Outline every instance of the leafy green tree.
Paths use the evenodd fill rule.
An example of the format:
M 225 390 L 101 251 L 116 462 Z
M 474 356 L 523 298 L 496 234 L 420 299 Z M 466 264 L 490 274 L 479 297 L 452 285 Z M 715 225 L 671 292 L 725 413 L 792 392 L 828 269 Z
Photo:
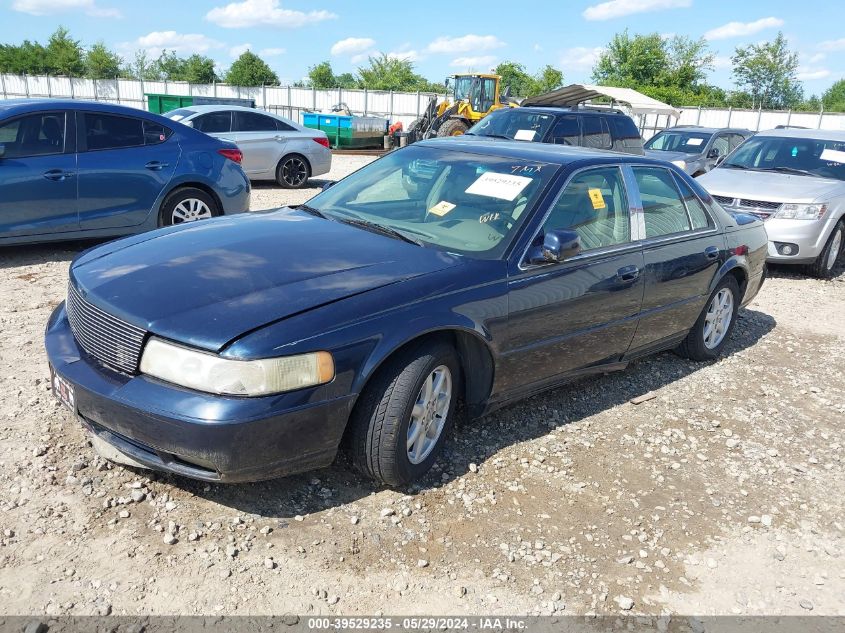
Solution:
M 784 33 L 780 32 L 773 41 L 736 48 L 735 53 L 732 58 L 734 80 L 738 87 L 745 90 L 751 95 L 754 107 L 773 109 L 792 108 L 801 103 L 803 95 L 803 86 L 797 78 L 797 70 L 799 63 L 797 52 L 789 51 Z
M 354 89 L 358 88 L 358 81 L 352 73 L 347 72 L 339 75 L 335 77 L 336 81 L 338 87 L 346 89 Z
M 370 56 L 368 60 L 369 65 L 358 69 L 359 84 L 363 87 L 373 90 L 385 90 L 404 91 L 427 90 L 433 85 L 423 77 L 415 73 L 413 63 L 409 60 L 381 53 L 377 56 Z
M 85 72 L 84 51 L 79 42 L 71 38 L 68 30 L 61 25 L 50 37 L 46 49 L 46 59 L 49 70 L 52 74 L 81 77 Z
M 92 79 L 100 79 L 115 78 L 120 75 L 122 62 L 121 58 L 115 53 L 108 49 L 104 43 L 101 41 L 92 46 L 85 56 L 85 76 Z
M 12 74 L 27 74 L 36 75 L 47 74 L 51 71 L 47 61 L 46 49 L 40 43 L 25 40 L 21 45 L 0 45 L 0 72 Z
M 503 61 L 494 68 L 494 73 L 502 77 L 501 81 L 502 91 L 510 87 L 510 96 L 515 97 L 523 97 L 527 96 L 532 92 L 533 86 L 533 82 L 532 78 L 525 68 L 523 64 L 513 61 Z
M 308 76 L 310 86 L 319 89 L 329 89 L 338 87 L 338 83 L 329 61 L 324 61 L 316 65 L 309 67 Z
M 593 70 L 593 80 L 600 84 L 627 87 L 633 87 L 655 85 L 665 85 L 664 74 L 668 65 L 666 42 L 658 33 L 630 36 L 627 30 L 621 33 L 617 33 L 600 56 Z
M 817 95 L 813 95 L 806 99 L 805 99 L 794 108 L 800 111 L 811 112 L 818 112 L 822 110 L 822 101 Z M 837 111 L 841 109 L 834 107 L 829 109 L 835 111 Z M 842 103 L 841 106 L 845 107 L 845 103 Z M 828 110 L 826 106 L 824 110 Z
M 714 54 L 709 50 L 709 46 L 703 38 L 696 40 L 681 36 L 675 36 L 665 44 L 667 66 L 665 70 L 663 82 L 667 85 L 676 86 L 686 90 L 694 89 L 705 84 L 707 72 L 713 70 Z
M 836 111 L 840 112 L 845 111 L 845 79 L 841 79 L 836 82 L 827 90 L 823 94 L 821 98 L 821 103 L 827 111 Z
M 128 77 L 133 79 L 145 81 L 156 81 L 162 79 L 156 62 L 149 59 L 148 53 L 142 49 L 135 52 L 132 60 L 123 67 L 123 74 Z
M 525 96 L 533 96 L 537 94 L 541 94 L 555 90 L 563 85 L 563 74 L 560 70 L 555 68 L 550 65 L 546 65 L 539 73 L 532 78 L 532 89 L 531 94 Z
M 216 72 L 214 60 L 208 57 L 197 54 L 193 54 L 184 60 L 182 80 L 192 83 L 205 84 L 213 83 L 220 80 Z
M 228 71 L 225 78 L 227 83 L 233 85 L 246 86 L 279 85 L 279 79 L 275 72 L 258 56 L 250 51 L 245 51 L 232 65 Z

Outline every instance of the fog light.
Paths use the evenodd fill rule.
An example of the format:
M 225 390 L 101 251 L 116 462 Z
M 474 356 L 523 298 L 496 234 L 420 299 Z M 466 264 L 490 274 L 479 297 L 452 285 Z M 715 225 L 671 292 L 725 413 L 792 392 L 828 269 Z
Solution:
M 779 254 L 785 256 L 792 256 L 797 254 L 799 250 L 798 244 L 786 243 L 779 243 L 775 242 L 776 248 Z

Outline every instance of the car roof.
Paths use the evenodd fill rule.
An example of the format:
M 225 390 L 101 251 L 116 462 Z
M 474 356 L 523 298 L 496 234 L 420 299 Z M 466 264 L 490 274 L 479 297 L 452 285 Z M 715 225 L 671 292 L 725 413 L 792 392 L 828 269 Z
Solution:
M 203 104 L 201 105 L 188 105 L 178 108 L 181 110 L 190 110 L 199 113 L 205 113 L 219 111 L 228 111 L 233 110 L 237 111 L 256 112 L 262 114 L 273 114 L 259 109 L 242 106 L 223 104 Z
M 661 131 L 669 132 L 671 131 L 694 132 L 707 133 L 711 134 L 719 132 L 727 132 L 744 133 L 753 134 L 750 130 L 744 128 L 722 127 L 709 127 L 693 125 L 678 125 Z
M 0 111 L 4 114 L 11 114 L 42 111 L 46 110 L 65 109 L 109 112 L 136 116 L 138 115 L 156 118 L 155 114 L 138 108 L 99 101 L 75 99 L 41 98 L 25 98 L 0 101 Z
M 497 139 L 481 136 L 462 135 L 455 137 L 434 138 L 417 142 L 410 147 L 423 146 L 507 158 L 556 164 L 563 166 L 580 161 L 591 160 L 603 163 L 648 163 L 665 166 L 666 162 L 641 156 L 618 152 L 604 151 L 575 146 Z
M 845 142 L 845 131 L 841 130 L 803 129 L 790 128 L 788 129 L 776 129 L 760 131 L 756 134 L 757 136 L 772 137 L 803 138 L 810 139 L 840 141 Z

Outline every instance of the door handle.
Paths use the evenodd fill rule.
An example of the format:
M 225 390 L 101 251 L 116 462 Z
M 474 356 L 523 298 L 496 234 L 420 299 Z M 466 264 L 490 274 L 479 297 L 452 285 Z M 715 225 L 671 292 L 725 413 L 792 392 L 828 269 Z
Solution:
M 59 169 L 54 169 L 46 171 L 42 174 L 44 178 L 54 181 L 62 181 L 67 178 L 74 176 L 74 172 L 67 172 L 63 170 Z
M 636 265 L 631 265 L 618 269 L 617 274 L 617 280 L 621 282 L 631 282 L 637 280 L 640 274 L 640 270 Z
M 714 246 L 710 246 L 705 249 L 704 253 L 707 259 L 712 260 L 716 260 L 719 256 L 719 249 Z
M 168 163 L 164 163 L 159 161 L 149 161 L 145 166 L 146 169 L 153 171 L 159 171 L 164 168 L 168 167 Z
M 284 137 L 280 135 L 277 135 L 273 137 L 276 141 L 280 141 L 284 140 L 285 137 Z

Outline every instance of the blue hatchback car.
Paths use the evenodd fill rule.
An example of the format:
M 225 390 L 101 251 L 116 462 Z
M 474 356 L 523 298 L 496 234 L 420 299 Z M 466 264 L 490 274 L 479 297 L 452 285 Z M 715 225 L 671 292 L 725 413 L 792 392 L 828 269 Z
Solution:
M 163 226 L 249 210 L 250 183 L 240 166 L 241 152 L 233 143 L 219 140 L 160 116 L 132 108 L 103 103 L 72 100 L 31 99 L 0 101 L 0 245 L 55 240 L 109 237 L 137 233 Z
M 67 301 L 48 320 L 46 339 L 53 391 L 91 433 L 91 440 L 114 458 L 214 482 L 255 480 L 327 465 L 345 445 L 359 470 L 386 484 L 401 485 L 426 473 L 438 455 L 460 399 L 472 417 L 577 377 L 623 369 L 632 359 L 672 347 L 695 361 L 716 359 L 730 338 L 740 307 L 753 299 L 764 280 L 767 238 L 762 221 L 728 214 L 691 178 L 670 164 L 641 157 L 532 143 L 461 138 L 422 141 L 378 159 L 298 207 L 165 229 L 108 243 L 83 253 L 71 266 Z

